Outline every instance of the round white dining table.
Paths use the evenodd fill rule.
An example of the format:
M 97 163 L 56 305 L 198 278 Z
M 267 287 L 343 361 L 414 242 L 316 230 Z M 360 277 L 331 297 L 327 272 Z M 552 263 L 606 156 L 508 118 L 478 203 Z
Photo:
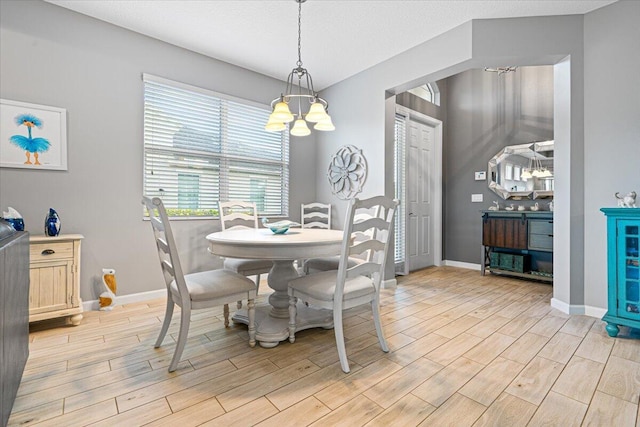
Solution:
M 256 307 L 255 323 L 256 327 L 256 339 L 262 347 L 274 347 L 289 337 L 289 309 L 288 282 L 299 275 L 293 264 L 295 260 L 331 256 L 340 254 L 343 237 L 343 230 L 309 229 L 290 229 L 286 234 L 274 234 L 269 228 L 253 229 L 229 230 L 212 233 L 206 236 L 209 243 L 209 252 L 222 257 L 272 260 L 273 264 L 268 276 L 268 285 L 274 291 L 268 298 L 269 304 Z M 296 331 L 318 327 L 333 328 L 333 320 L 331 311 L 309 307 L 299 302 L 297 312 Z M 239 310 L 232 318 L 234 322 L 248 324 L 247 310 Z

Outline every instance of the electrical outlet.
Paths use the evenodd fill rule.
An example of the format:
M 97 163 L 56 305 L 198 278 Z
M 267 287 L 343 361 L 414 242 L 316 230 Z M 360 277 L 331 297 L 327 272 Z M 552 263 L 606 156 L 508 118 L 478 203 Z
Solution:
M 483 194 L 472 194 L 471 201 L 474 202 L 483 202 Z

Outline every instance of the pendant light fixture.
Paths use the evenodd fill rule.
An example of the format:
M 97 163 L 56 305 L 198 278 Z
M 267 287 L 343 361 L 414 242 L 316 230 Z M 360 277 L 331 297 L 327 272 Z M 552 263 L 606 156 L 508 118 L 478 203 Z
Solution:
M 286 129 L 286 123 L 294 122 L 289 133 L 295 136 L 308 136 L 311 132 L 307 123 L 315 123 L 314 129 L 322 131 L 331 131 L 335 129 L 331 119 L 327 112 L 328 108 L 328 102 L 319 96 L 314 90 L 311 76 L 306 69 L 302 67 L 301 52 L 301 5 L 307 0 L 294 0 L 298 5 L 298 60 L 295 67 L 288 76 L 285 92 L 271 102 L 272 112 L 265 127 L 266 131 L 281 131 Z M 297 114 L 292 114 L 290 106 L 297 110 Z
M 520 177 L 525 180 L 533 178 L 548 178 L 553 176 L 550 170 L 542 166 L 542 162 L 537 155 L 537 147 L 534 142 L 534 157 L 529 159 L 529 163 L 528 168 L 524 169 Z

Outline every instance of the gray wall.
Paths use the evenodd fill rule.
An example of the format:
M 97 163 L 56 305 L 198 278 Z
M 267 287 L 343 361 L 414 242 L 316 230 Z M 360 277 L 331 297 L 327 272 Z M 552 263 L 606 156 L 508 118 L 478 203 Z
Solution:
M 626 193 L 635 190 L 640 196 L 640 81 L 639 77 L 640 63 L 640 49 L 637 44 L 640 39 L 640 1 L 621 1 L 611 6 L 600 9 L 586 15 L 584 20 L 585 92 L 584 98 L 585 128 L 584 136 L 585 186 L 584 202 L 585 220 L 584 254 L 585 258 L 585 305 L 595 307 L 606 307 L 606 283 L 606 220 L 598 208 L 615 206 L 614 192 Z
M 1 1 L 0 6 L 0 44 L 2 55 L 0 70 L 0 97 L 7 99 L 66 108 L 68 116 L 68 171 L 40 171 L 0 168 L 0 206 L 4 211 L 10 205 L 24 215 L 27 230 L 34 234 L 42 234 L 45 215 L 49 207 L 55 208 L 61 216 L 63 233 L 80 233 L 84 235 L 81 269 L 81 298 L 94 301 L 99 293 L 95 288 L 104 266 L 116 269 L 120 295 L 163 289 L 163 285 L 150 225 L 142 219 L 143 104 L 141 73 L 148 73 L 266 104 L 283 90 L 284 83 L 111 25 L 41 1 Z M 292 219 L 299 218 L 299 203 L 315 200 L 314 136 L 291 141 L 291 180 L 290 211 Z M 205 234 L 219 230 L 219 222 L 211 220 L 173 221 L 185 271 L 191 272 L 222 264 L 206 252 Z
M 342 220 L 346 204 L 332 196 L 324 174 L 332 154 L 345 143 L 362 147 L 371 167 L 363 196 L 389 192 L 393 187 L 393 142 L 388 111 L 395 105 L 394 94 L 474 68 L 514 65 L 554 65 L 554 134 L 558 172 L 556 176 L 556 238 L 554 300 L 570 306 L 606 307 L 605 226 L 598 207 L 613 205 L 614 191 L 640 190 L 640 170 L 638 166 L 640 99 L 637 72 L 640 68 L 639 31 L 640 2 L 620 1 L 586 15 L 471 21 L 327 89 L 323 94 L 330 102 L 337 131 L 318 135 L 316 147 L 312 138 L 292 142 L 291 218 L 296 218 L 300 201 L 318 200 L 334 203 L 338 225 Z M 43 172 L 0 169 L 0 207 L 14 206 L 25 215 L 28 230 L 39 234 L 47 207 L 56 207 L 62 216 L 64 232 L 78 232 L 87 236 L 83 249 L 82 298 L 95 299 L 92 283 L 103 266 L 116 268 L 122 294 L 161 289 L 149 225 L 141 221 L 142 151 L 141 72 L 146 72 L 265 103 L 282 90 L 281 82 L 141 36 L 42 2 L 0 2 L 0 97 L 68 108 L 69 164 L 68 172 Z M 201 236 L 220 227 L 215 221 L 175 221 L 187 270 L 193 271 L 211 264 Z
M 480 260 L 481 231 L 480 210 L 485 209 L 496 199 L 503 208 L 508 203 L 529 206 L 534 201 L 505 201 L 488 189 L 487 181 L 474 181 L 474 171 L 487 171 L 487 162 L 505 146 L 529 142 L 553 139 L 553 66 L 539 66 L 535 67 L 519 67 L 516 72 L 500 75 L 479 69 L 469 70 L 446 79 L 446 91 L 442 95 L 447 101 L 447 118 L 444 124 L 443 159 L 443 180 L 444 192 L 447 196 L 444 206 L 444 259 L 478 264 Z M 484 203 L 471 203 L 472 193 L 483 194 Z
M 554 77 L 554 85 L 569 88 L 559 95 L 567 109 L 561 109 L 563 115 L 556 117 L 558 110 L 554 104 L 554 137 L 557 146 L 561 146 L 556 162 L 572 166 L 556 185 L 564 196 L 564 200 L 557 200 L 556 217 L 561 225 L 555 236 L 562 241 L 579 240 L 584 230 L 582 220 L 582 207 L 572 202 L 584 193 L 582 178 L 583 161 L 577 158 L 583 145 L 583 42 L 583 16 L 554 16 L 556 17 L 483 20 L 472 21 L 411 49 L 327 89 L 323 94 L 331 102 L 337 128 L 335 132 L 319 135 L 317 149 L 320 159 L 327 158 L 342 144 L 348 143 L 360 146 L 370 161 L 369 165 L 373 173 L 364 188 L 364 196 L 385 192 L 392 194 L 393 184 L 393 138 L 389 128 L 388 97 L 429 81 L 436 81 L 470 69 L 514 65 L 555 65 L 553 70 L 565 58 L 569 58 L 568 73 Z M 554 287 L 554 298 L 562 304 L 583 304 L 582 296 L 584 267 L 582 249 L 572 253 L 569 245 L 555 257 L 557 283 Z M 317 187 L 318 199 L 333 201 L 340 208 L 339 202 L 332 197 L 328 188 Z M 465 227 L 463 223 L 451 227 Z
M 554 65 L 554 127 L 556 179 L 555 216 L 555 272 L 553 304 L 563 310 L 599 314 L 606 305 L 605 221 L 598 207 L 615 205 L 612 195 L 615 191 L 640 191 L 639 142 L 640 92 L 637 74 L 640 67 L 639 31 L 640 2 L 620 1 L 583 16 L 568 16 L 472 21 L 371 68 L 324 91 L 324 96 L 330 100 L 337 129 L 334 133 L 319 135 L 317 149 L 321 164 L 341 145 L 347 143 L 359 145 L 368 157 L 376 178 L 365 185 L 366 195 L 393 191 L 393 135 L 388 128 L 391 124 L 389 110 L 395 103 L 384 101 L 417 85 L 447 77 L 469 69 L 491 66 L 526 65 Z M 318 199 L 335 201 L 328 188 L 321 186 L 317 189 Z M 464 228 L 465 224 L 458 221 L 447 228 Z M 445 200 L 456 195 L 447 189 Z

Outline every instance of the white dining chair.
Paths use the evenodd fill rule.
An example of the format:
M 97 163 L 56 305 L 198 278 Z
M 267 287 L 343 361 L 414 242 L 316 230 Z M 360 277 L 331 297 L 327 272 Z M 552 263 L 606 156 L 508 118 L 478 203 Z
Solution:
M 184 275 L 180 262 L 169 220 L 162 201 L 158 198 L 143 197 L 142 202 L 147 209 L 152 227 L 167 291 L 167 301 L 164 319 L 159 336 L 154 347 L 160 347 L 165 337 L 172 319 L 175 304 L 181 308 L 179 335 L 175 348 L 173 357 L 168 368 L 169 372 L 175 371 L 179 362 L 187 340 L 192 310 L 209 308 L 224 305 L 224 323 L 226 328 L 229 323 L 229 312 L 228 303 L 244 299 L 248 300 L 248 325 L 249 343 L 251 347 L 255 346 L 255 306 L 256 288 L 254 282 L 240 274 L 228 270 L 220 269 L 188 274 Z
M 316 202 L 306 204 L 301 204 L 301 222 L 302 228 L 312 228 L 331 229 L 331 211 L 332 205 Z
M 219 202 L 219 212 L 222 231 L 237 229 L 258 228 L 258 220 L 257 207 L 255 203 L 235 200 L 233 201 Z M 256 276 L 255 281 L 256 290 L 259 290 L 260 279 L 260 275 L 269 272 L 274 264 L 269 260 L 254 259 L 224 258 L 224 268 L 236 272 L 245 276 Z M 237 308 L 241 308 L 240 302 Z
M 339 266 L 340 256 L 330 256 L 328 257 L 318 257 L 305 260 L 302 265 L 303 274 L 309 274 L 317 272 L 332 270 L 337 270 Z M 361 210 L 354 214 L 354 221 L 359 222 L 370 218 L 373 216 L 378 216 L 378 212 L 371 213 L 371 211 L 359 209 Z M 366 254 L 348 257 L 348 268 L 352 267 L 364 261 Z M 374 230 L 368 230 L 364 233 L 359 233 L 353 238 L 358 239 L 363 239 L 365 240 L 372 237 L 368 235 Z
M 289 339 L 292 344 L 295 340 L 297 305 L 298 298 L 317 307 L 332 310 L 336 344 L 342 369 L 346 374 L 350 371 L 345 348 L 342 317 L 343 311 L 364 304 L 370 304 L 372 308 L 373 320 L 382 351 L 390 351 L 383 333 L 379 311 L 379 299 L 381 280 L 384 276 L 386 260 L 390 242 L 393 232 L 394 215 L 399 201 L 382 196 L 362 200 L 354 199 L 350 201 L 345 223 L 345 229 L 339 266 L 337 270 L 326 271 L 300 277 L 289 282 L 288 288 L 289 302 Z M 369 218 L 359 222 L 355 222 L 355 211 L 360 208 L 377 210 L 378 216 Z M 349 268 L 348 263 L 350 255 L 368 254 L 363 262 Z M 356 232 L 362 236 L 371 236 L 367 239 L 356 241 L 355 236 Z

